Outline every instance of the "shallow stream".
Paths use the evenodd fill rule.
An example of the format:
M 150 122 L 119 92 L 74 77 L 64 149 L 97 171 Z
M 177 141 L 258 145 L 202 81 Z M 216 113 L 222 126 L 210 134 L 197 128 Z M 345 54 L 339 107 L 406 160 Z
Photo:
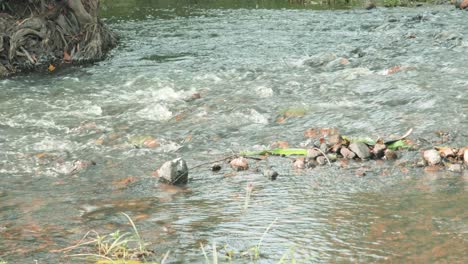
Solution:
M 75 244 L 89 229 L 108 234 L 116 230 L 132 230 L 120 212 L 125 212 L 133 218 L 144 239 L 158 255 L 157 260 L 170 250 L 168 263 L 205 263 L 200 244 L 211 254 L 213 243 L 223 255 L 225 247 L 240 256 L 262 240 L 258 263 L 277 263 L 282 257 L 302 263 L 342 262 L 468 263 L 468 172 L 428 172 L 396 162 L 351 162 L 346 169 L 335 166 L 294 172 L 289 158 L 274 158 L 269 161 L 280 174 L 278 180 L 270 181 L 254 170 L 235 174 L 226 166 L 218 173 L 211 172 L 208 164 L 190 171 L 191 183 L 184 189 L 160 187 L 151 173 L 165 161 L 180 156 L 186 159 L 191 167 L 247 150 L 265 149 L 278 141 L 286 141 L 294 148 L 308 143 L 303 133 L 307 128 L 338 127 L 343 134 L 357 137 L 390 138 L 414 127 L 412 139 L 423 146 L 442 144 L 468 146 L 468 12 L 457 11 L 451 6 L 365 10 L 338 10 L 227 8 L 162 9 L 156 5 L 134 7 L 124 6 L 112 13 L 110 8 L 104 13 L 106 22 L 122 36 L 120 44 L 105 61 L 90 66 L 60 70 L 48 76 L 33 74 L 0 81 L 0 258 L 13 263 L 82 263 L 55 251 Z M 365 177 L 356 176 L 356 168 L 370 167 Z M 250 257 L 235 258 L 234 263 L 251 263 Z M 403 152 L 402 159 L 411 159 L 417 152 Z M 266 167 L 266 161 L 252 162 L 251 166 Z M 250 198 L 246 199 L 247 189 L 253 188 Z

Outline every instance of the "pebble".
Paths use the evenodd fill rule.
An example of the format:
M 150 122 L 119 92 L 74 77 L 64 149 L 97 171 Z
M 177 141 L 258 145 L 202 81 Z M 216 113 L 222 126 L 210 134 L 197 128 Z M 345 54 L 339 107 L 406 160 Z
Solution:
M 222 168 L 222 166 L 220 164 L 216 163 L 211 166 L 211 171 L 216 172 L 220 171 Z
M 264 170 L 263 173 L 264 176 L 271 180 L 276 180 L 279 174 L 275 171 L 269 168 L 268 168 Z
M 397 153 L 395 151 L 388 149 L 386 151 L 385 149 L 384 156 L 386 160 L 396 160 L 398 157 Z
M 327 161 L 326 157 L 322 156 L 318 156 L 316 160 L 319 165 L 324 165 L 328 162 Z
M 182 185 L 188 183 L 188 168 L 186 162 L 181 158 L 177 158 L 166 162 L 158 169 L 157 173 L 161 182 L 174 185 Z
M 304 169 L 305 167 L 305 162 L 303 158 L 299 158 L 295 160 L 293 164 L 293 167 L 296 169 Z
M 322 155 L 323 154 L 319 151 L 315 149 L 308 149 L 307 152 L 307 158 L 310 159 L 316 159 L 317 157 Z
M 372 151 L 376 158 L 380 158 L 384 157 L 385 154 L 386 146 L 385 144 L 378 143 L 374 145 L 373 151 Z
M 371 154 L 369 150 L 369 148 L 365 143 L 359 142 L 354 142 L 349 145 L 349 149 L 355 153 L 360 159 L 364 160 L 370 158 Z
M 231 168 L 232 168 L 237 171 L 247 170 L 249 168 L 248 161 L 247 159 L 243 157 L 238 157 L 240 158 L 233 159 L 230 163 Z
M 438 151 L 434 149 L 432 149 L 424 151 L 423 156 L 424 158 L 430 166 L 432 165 L 436 165 L 440 163 L 441 161 L 441 157 Z
M 346 147 L 342 147 L 340 151 L 340 153 L 344 158 L 348 159 L 352 159 L 356 157 L 356 154 L 350 150 Z
M 448 170 L 454 172 L 461 172 L 463 169 L 461 164 L 448 164 L 447 167 Z

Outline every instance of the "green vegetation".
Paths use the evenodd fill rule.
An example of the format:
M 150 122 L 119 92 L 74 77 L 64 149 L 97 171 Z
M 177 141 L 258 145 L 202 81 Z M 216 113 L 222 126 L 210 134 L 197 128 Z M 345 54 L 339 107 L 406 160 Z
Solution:
M 154 252 L 145 248 L 145 244 L 140 235 L 132 219 L 126 214 L 122 213 L 128 220 L 132 227 L 132 233 L 128 232 L 123 233 L 119 230 L 107 235 L 101 235 L 95 231 L 89 231 L 81 240 L 78 244 L 64 249 L 61 251 L 68 252 L 77 250 L 81 253 L 71 254 L 69 255 L 70 257 L 83 259 L 86 261 L 92 261 L 97 263 L 95 264 L 138 264 L 142 263 L 151 264 L 147 262 L 147 258 L 154 257 Z M 164 263 L 170 253 L 167 252 L 160 263 Z

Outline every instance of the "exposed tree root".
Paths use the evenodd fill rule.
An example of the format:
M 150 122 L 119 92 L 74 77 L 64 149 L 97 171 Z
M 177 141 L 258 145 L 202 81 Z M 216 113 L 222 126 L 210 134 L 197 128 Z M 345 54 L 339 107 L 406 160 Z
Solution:
M 0 22 L 0 77 L 4 77 L 15 73 L 33 70 L 42 71 L 53 69 L 65 63 L 84 63 L 103 59 L 107 52 L 116 45 L 117 39 L 116 35 L 98 19 L 99 0 L 0 0 Z M 53 67 L 49 67 L 52 63 Z

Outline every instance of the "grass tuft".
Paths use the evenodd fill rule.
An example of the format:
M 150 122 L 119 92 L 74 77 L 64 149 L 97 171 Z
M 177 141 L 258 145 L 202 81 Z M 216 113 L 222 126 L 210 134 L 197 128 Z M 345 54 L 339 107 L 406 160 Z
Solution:
M 145 243 L 141 237 L 135 224 L 129 215 L 122 212 L 132 227 L 132 232 L 122 232 L 118 230 L 106 235 L 102 235 L 93 230 L 86 233 L 84 237 L 75 245 L 66 248 L 61 250 L 62 252 L 71 253 L 78 251 L 78 253 L 70 254 L 67 256 L 74 258 L 79 258 L 89 261 L 93 261 L 97 264 L 138 264 L 147 263 L 146 259 L 155 255 L 153 251 L 146 249 Z M 170 252 L 167 252 L 160 263 L 164 263 L 167 259 Z

